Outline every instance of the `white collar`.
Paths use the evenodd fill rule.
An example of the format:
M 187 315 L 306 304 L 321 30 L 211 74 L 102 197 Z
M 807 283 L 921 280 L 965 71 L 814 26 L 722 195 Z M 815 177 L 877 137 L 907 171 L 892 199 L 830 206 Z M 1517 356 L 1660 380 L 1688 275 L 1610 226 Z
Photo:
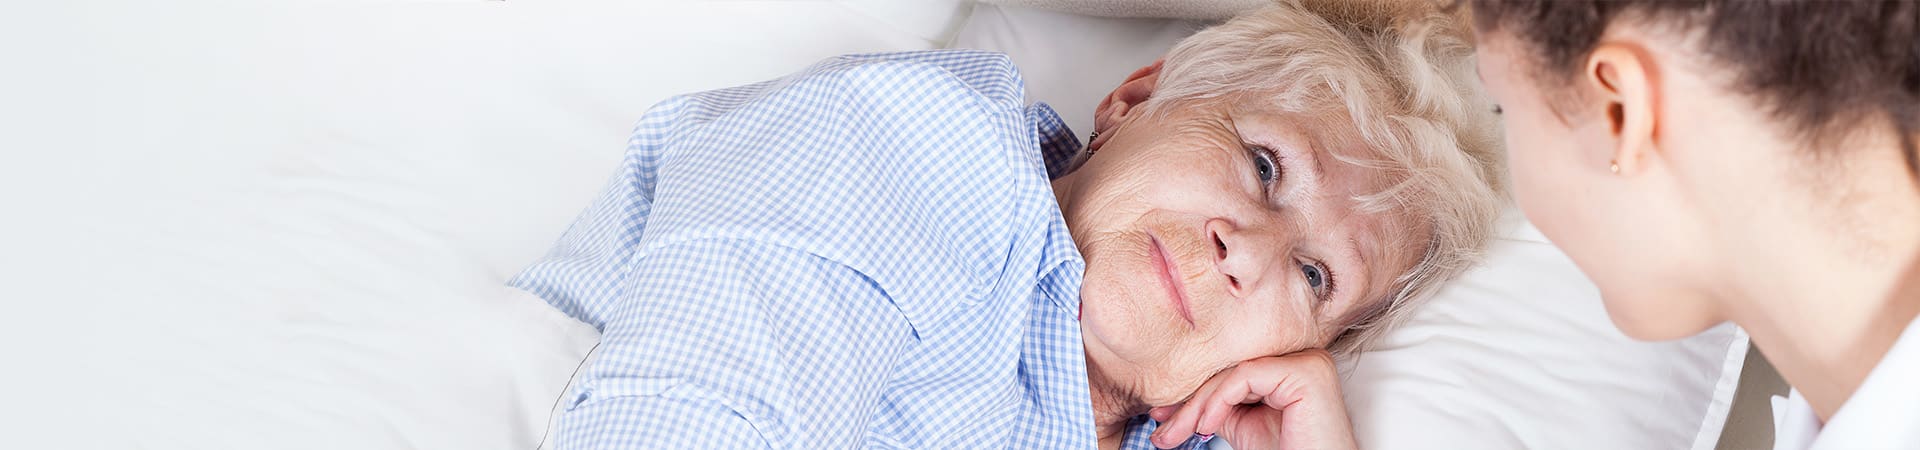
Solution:
M 1824 426 L 1798 390 L 1791 391 L 1789 398 L 1773 397 L 1775 432 L 1775 449 L 1809 449 L 1909 448 L 1920 447 L 1920 428 L 1913 425 L 1920 422 L 1920 386 L 1913 381 L 1920 380 L 1920 320 L 1915 320 L 1908 325 L 1899 338 L 1859 387 Z

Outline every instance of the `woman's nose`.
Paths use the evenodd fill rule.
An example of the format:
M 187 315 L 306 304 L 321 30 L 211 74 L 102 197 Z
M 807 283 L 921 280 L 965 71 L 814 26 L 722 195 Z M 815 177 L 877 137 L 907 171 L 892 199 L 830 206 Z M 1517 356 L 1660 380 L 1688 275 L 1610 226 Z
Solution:
M 1207 221 L 1203 228 L 1215 251 L 1214 259 L 1217 269 L 1225 278 L 1229 293 L 1236 297 L 1242 297 L 1261 282 L 1262 275 L 1266 273 L 1272 258 L 1271 254 L 1278 251 L 1277 243 L 1259 244 L 1262 240 L 1258 234 L 1242 228 L 1228 220 L 1216 218 Z

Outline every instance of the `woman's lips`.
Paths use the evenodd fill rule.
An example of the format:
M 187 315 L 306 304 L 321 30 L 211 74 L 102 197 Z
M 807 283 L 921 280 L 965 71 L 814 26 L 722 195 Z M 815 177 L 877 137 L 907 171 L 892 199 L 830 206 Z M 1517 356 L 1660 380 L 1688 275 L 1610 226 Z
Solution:
M 1186 300 L 1183 283 L 1177 273 L 1177 264 L 1166 251 L 1157 237 L 1149 233 L 1148 235 L 1153 249 L 1154 257 L 1152 262 L 1161 282 L 1166 288 L 1175 308 L 1191 327 L 1195 325 Z

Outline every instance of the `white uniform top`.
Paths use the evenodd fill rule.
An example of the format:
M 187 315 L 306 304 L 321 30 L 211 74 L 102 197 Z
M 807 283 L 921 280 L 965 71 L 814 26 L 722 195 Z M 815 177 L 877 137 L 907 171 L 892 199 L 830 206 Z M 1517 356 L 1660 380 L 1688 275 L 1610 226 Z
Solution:
M 1775 450 L 1826 449 L 1920 449 L 1920 319 L 1910 324 L 1862 384 L 1823 427 L 1814 411 L 1796 389 L 1787 398 L 1773 397 L 1776 433 Z

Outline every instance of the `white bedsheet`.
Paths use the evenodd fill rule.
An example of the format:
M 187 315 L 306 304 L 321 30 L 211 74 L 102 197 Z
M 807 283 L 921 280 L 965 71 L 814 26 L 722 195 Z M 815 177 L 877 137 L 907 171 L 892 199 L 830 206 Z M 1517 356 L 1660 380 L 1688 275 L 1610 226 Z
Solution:
M 12 448 L 530 449 L 539 440 L 552 401 L 596 336 L 588 329 L 500 284 L 543 251 L 609 176 L 632 123 L 647 107 L 668 95 L 760 81 L 839 53 L 935 48 L 965 11 L 959 2 L 819 1 L 394 1 L 300 2 L 87 0 L 9 3 L 0 12 L 0 144 L 1 270 L 7 291 L 0 332 L 7 373 L 0 385 L 0 425 Z

